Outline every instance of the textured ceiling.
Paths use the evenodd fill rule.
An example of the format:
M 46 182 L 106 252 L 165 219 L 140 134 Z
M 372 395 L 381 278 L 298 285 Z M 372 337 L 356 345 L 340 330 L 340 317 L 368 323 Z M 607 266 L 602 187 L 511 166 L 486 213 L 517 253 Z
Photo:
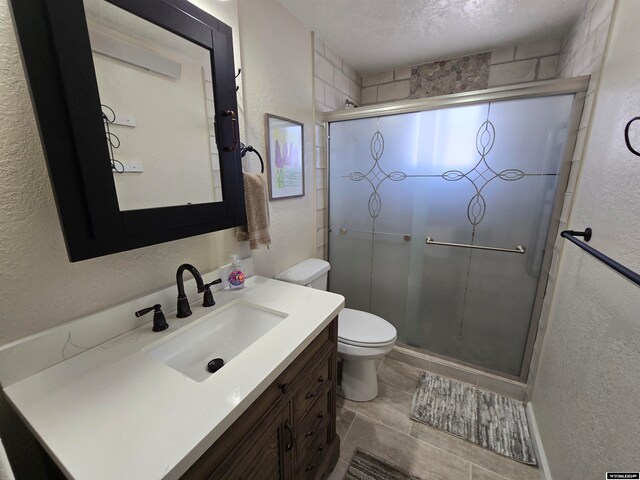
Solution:
M 286 8 L 330 45 L 342 58 L 360 73 L 367 74 L 458 55 L 481 52 L 521 42 L 564 35 L 571 21 L 585 4 L 587 0 L 279 0 Z

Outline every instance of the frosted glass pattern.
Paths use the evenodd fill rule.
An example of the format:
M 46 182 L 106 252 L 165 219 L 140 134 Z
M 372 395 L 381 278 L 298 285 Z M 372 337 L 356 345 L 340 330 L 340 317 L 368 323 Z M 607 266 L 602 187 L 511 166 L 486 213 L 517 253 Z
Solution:
M 330 124 L 330 290 L 343 294 L 348 307 L 369 311 L 390 321 L 397 328 L 399 341 L 498 372 L 519 376 L 521 369 L 561 165 L 574 95 L 560 95 L 531 99 L 504 101 Z M 426 236 L 442 242 L 510 248 L 525 245 L 525 255 L 425 244 Z

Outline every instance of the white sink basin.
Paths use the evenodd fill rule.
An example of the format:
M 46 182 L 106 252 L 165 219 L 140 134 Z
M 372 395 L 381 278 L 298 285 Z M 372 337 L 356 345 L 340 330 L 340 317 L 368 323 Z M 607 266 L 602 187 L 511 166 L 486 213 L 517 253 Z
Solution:
M 207 364 L 215 358 L 222 358 L 226 364 L 281 322 L 288 314 L 244 302 L 237 302 L 221 308 L 209 316 L 195 322 L 184 331 L 170 336 L 164 341 L 148 349 L 145 353 L 161 361 L 170 367 L 186 375 L 196 381 L 201 382 L 213 375 L 208 371 Z

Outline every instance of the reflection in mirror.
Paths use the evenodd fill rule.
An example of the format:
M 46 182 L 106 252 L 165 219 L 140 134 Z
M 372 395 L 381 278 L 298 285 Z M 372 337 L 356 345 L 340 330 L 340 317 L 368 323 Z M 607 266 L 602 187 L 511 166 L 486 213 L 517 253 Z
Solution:
M 108 142 L 120 211 L 222 201 L 220 169 L 214 129 L 214 105 L 210 51 L 102 0 L 84 0 L 93 57 L 105 125 L 105 135 Z

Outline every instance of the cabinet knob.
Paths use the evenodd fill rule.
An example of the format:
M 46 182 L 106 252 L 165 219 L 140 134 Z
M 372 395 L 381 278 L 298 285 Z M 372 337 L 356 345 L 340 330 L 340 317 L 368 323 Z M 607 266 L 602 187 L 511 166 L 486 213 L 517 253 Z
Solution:
M 283 383 L 279 385 L 279 387 L 282 393 L 284 394 L 288 391 L 289 387 L 289 384 L 287 383 Z

